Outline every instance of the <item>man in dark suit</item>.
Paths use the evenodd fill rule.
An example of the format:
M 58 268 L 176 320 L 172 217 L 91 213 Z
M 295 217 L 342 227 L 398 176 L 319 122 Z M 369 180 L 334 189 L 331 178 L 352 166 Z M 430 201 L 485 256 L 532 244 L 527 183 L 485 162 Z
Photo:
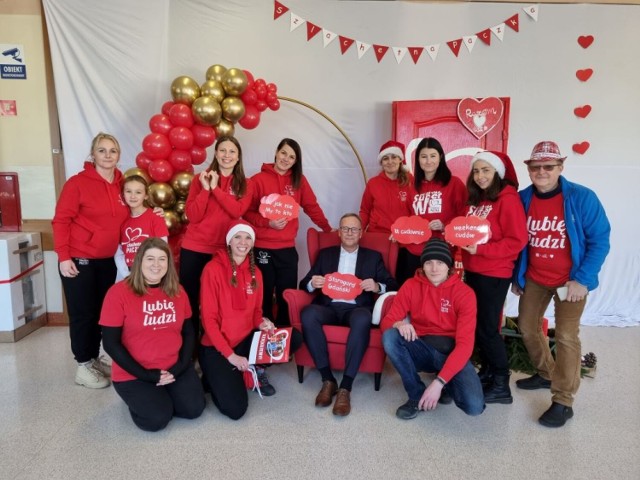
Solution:
M 316 406 L 326 407 L 332 403 L 332 397 L 337 395 L 332 414 L 344 417 L 350 413 L 350 394 L 352 385 L 369 342 L 372 313 L 376 294 L 397 290 L 398 284 L 385 267 L 380 253 L 369 249 L 359 247 L 359 241 L 362 235 L 362 221 L 356 213 L 347 213 L 341 217 L 338 233 L 342 245 L 321 250 L 315 263 L 300 284 L 300 288 L 310 292 L 319 291 L 312 303 L 301 311 L 301 320 L 304 340 L 322 377 L 322 387 L 315 401 Z M 323 330 L 323 325 L 340 325 L 349 326 L 350 330 L 346 346 L 345 371 L 339 387 L 330 369 L 326 337 Z M 325 275 L 336 272 L 354 275 L 361 280 L 360 285 L 363 291 L 353 300 L 333 300 L 320 291 L 325 283 Z

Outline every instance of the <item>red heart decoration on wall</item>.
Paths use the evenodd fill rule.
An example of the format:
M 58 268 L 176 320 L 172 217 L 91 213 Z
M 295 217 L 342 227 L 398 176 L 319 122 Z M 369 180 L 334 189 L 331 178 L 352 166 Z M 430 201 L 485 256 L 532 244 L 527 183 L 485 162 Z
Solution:
M 482 138 L 498 124 L 503 114 L 504 107 L 502 101 L 496 97 L 488 97 L 478 101 L 474 98 L 466 98 L 461 100 L 458 105 L 457 111 L 460 122 L 478 139 Z
M 593 42 L 595 38 L 591 35 L 587 35 L 585 36 L 579 36 L 577 40 L 579 45 L 585 49 L 589 47 Z
M 573 151 L 577 153 L 582 155 L 583 154 L 590 148 L 590 143 L 586 141 L 583 142 L 574 144 L 572 147 Z
M 576 71 L 576 77 L 581 81 L 585 82 L 592 76 L 593 72 L 594 71 L 590 68 L 586 69 Z
M 578 117 L 582 118 L 586 118 L 589 114 L 593 108 L 588 104 L 581 107 L 576 107 L 574 110 L 574 114 Z

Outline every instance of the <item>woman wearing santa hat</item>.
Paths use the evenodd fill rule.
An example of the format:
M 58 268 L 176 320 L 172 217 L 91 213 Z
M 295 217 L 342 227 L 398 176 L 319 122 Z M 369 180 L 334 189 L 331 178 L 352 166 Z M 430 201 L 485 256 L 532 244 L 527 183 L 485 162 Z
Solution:
M 273 318 L 273 295 L 275 291 L 277 305 L 276 326 L 290 326 L 287 304 L 283 297 L 284 289 L 297 288 L 298 262 L 298 254 L 295 247 L 295 241 L 300 223 L 297 218 L 291 219 L 282 218 L 275 220 L 266 219 L 258 212 L 262 198 L 271 194 L 289 195 L 296 201 L 313 222 L 325 232 L 331 232 L 331 227 L 316 199 L 314 192 L 302 171 L 302 153 L 300 145 L 294 139 L 284 138 L 277 146 L 273 163 L 266 163 L 262 165 L 261 171 L 251 178 L 253 193 L 251 205 L 244 216 L 255 228 L 256 234 L 255 252 L 258 266 L 263 276 L 263 290 L 262 313 L 265 317 Z
M 467 246 L 462 248 L 465 282 L 476 292 L 477 308 L 476 341 L 482 364 L 480 374 L 484 389 L 486 403 L 510 404 L 513 400 L 509 386 L 510 374 L 505 344 L 500 334 L 503 308 L 515 263 L 519 253 L 527 243 L 528 237 L 524 211 L 517 192 L 518 183 L 515 170 L 509 157 L 502 152 L 480 151 L 472 158 L 471 171 L 466 182 L 469 195 L 467 216 L 471 215 L 486 219 L 490 222 L 491 235 L 487 243 Z

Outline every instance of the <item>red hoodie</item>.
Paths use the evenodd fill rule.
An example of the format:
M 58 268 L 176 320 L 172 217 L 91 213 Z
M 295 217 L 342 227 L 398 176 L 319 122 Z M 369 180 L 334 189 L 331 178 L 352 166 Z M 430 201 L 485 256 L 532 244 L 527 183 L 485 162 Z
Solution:
M 411 323 L 419 337 L 427 335 L 447 336 L 455 339 L 455 346 L 438 375 L 446 382 L 450 381 L 464 366 L 470 359 L 474 344 L 476 321 L 476 298 L 473 290 L 461 281 L 458 275 L 452 275 L 440 285 L 436 286 L 428 280 L 421 271 L 417 271 L 414 277 L 406 281 L 394 298 L 392 306 L 381 322 L 380 327 L 383 332 L 392 327 L 394 323 L 401 320 L 410 315 Z
M 226 244 L 225 238 L 230 222 L 238 219 L 244 215 L 248 208 L 251 200 L 251 192 L 252 186 L 251 181 L 247 180 L 247 187 L 245 195 L 241 198 L 232 193 L 232 175 L 226 177 L 220 174 L 217 188 L 208 191 L 203 188 L 197 174 L 192 180 L 184 211 L 189 221 L 182 243 L 182 248 L 202 253 L 213 254 L 217 249 L 225 248 Z
M 54 238 L 54 248 L 60 262 L 75 258 L 98 259 L 112 257 L 115 253 L 119 242 L 121 225 L 129 215 L 129 209 L 121 198 L 122 173 L 115 168 L 113 182 L 108 182 L 98 173 L 92 162 L 85 162 L 84 170 L 68 179 L 64 185 L 56 206 L 55 213 L 52 223 Z
M 232 270 L 230 260 L 226 249 L 218 250 L 212 260 L 205 266 L 201 279 L 201 295 L 200 300 L 202 321 L 204 332 L 201 342 L 203 346 L 214 346 L 226 359 L 232 354 L 235 347 L 254 330 L 258 328 L 262 321 L 262 301 L 263 297 L 262 276 L 259 269 L 255 267 L 255 273 L 257 284 L 256 288 L 251 287 L 251 276 L 248 257 L 241 265 L 236 267 L 237 281 L 237 287 L 231 286 Z
M 411 207 L 413 176 L 408 173 L 409 181 L 406 186 L 400 186 L 397 180 L 390 179 L 383 170 L 377 176 L 372 178 L 367 182 L 362 199 L 359 213 L 362 220 L 363 228 L 370 232 L 379 232 L 391 234 L 391 225 L 400 217 L 414 215 Z
M 302 176 L 299 189 L 294 190 L 292 186 L 291 173 L 291 168 L 282 176 L 275 169 L 273 163 L 264 163 L 260 172 L 251 177 L 253 188 L 253 196 L 251 205 L 244 218 L 248 220 L 254 227 L 256 231 L 256 237 L 255 246 L 259 248 L 274 249 L 288 248 L 295 246 L 295 240 L 299 226 L 298 218 L 288 222 L 284 229 L 280 230 L 269 227 L 269 220 L 263 217 L 259 212 L 261 198 L 273 193 L 284 194 L 292 196 L 313 222 L 325 232 L 331 232 L 331 227 L 318 203 L 316 197 L 306 178 Z
M 528 242 L 528 235 L 524 210 L 517 191 L 513 187 L 508 185 L 500 193 L 495 202 L 483 201 L 477 206 L 468 206 L 467 216 L 473 215 L 487 219 L 490 223 L 491 237 L 487 243 L 478 245 L 476 254 L 472 255 L 462 249 L 463 266 L 465 270 L 484 275 L 501 278 L 511 278 L 516 260 L 519 254 Z

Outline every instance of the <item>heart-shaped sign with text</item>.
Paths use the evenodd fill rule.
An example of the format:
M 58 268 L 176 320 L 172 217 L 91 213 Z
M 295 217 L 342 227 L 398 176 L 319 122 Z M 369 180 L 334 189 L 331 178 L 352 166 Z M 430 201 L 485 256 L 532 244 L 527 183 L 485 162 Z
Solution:
M 496 97 L 488 97 L 480 100 L 473 98 L 466 98 L 461 100 L 458 105 L 457 111 L 459 120 L 478 140 L 491 131 L 499 122 L 503 114 L 504 107 L 502 101 Z
M 486 243 L 489 239 L 491 235 L 490 224 L 488 220 L 475 216 L 469 216 L 465 217 L 461 216 L 453 219 L 445 228 L 444 235 L 447 242 L 457 246 L 464 247 Z
M 329 297 L 335 300 L 353 300 L 362 293 L 362 289 L 360 286 L 361 280 L 354 275 L 336 272 L 325 275 L 325 282 L 322 289 L 322 292 Z
M 299 212 L 299 206 L 293 197 L 286 195 L 282 195 L 274 193 L 267 196 L 262 197 L 259 211 L 262 216 L 270 220 L 278 220 L 284 218 L 288 220 L 298 218 Z
M 402 244 L 420 244 L 427 241 L 431 237 L 432 233 L 427 220 L 415 215 L 413 216 L 403 216 L 398 218 L 391 226 L 391 232 L 395 240 Z

